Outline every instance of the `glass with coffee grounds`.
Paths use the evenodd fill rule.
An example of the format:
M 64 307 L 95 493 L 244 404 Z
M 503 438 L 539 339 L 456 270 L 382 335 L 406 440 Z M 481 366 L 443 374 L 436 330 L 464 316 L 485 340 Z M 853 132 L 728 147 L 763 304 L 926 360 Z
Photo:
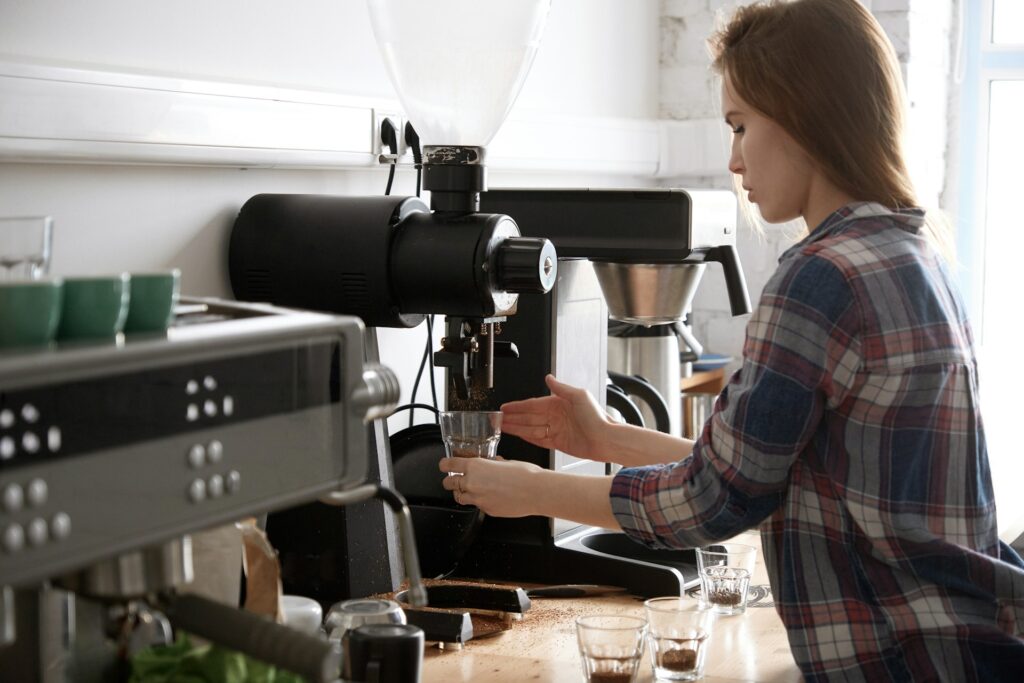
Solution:
M 576 623 L 577 636 L 583 671 L 583 680 L 587 683 L 631 683 L 635 680 L 644 648 L 647 623 L 644 618 L 614 615 L 593 615 L 577 618 Z
M 663 597 L 649 599 L 644 603 L 648 624 L 648 640 L 650 646 L 652 664 L 657 680 L 694 680 L 703 677 L 705 657 L 714 617 L 694 599 L 685 597 Z
M 701 596 L 702 606 L 714 610 L 717 614 L 730 615 L 745 613 L 748 598 L 750 581 L 753 574 L 757 548 L 748 545 L 735 543 L 724 543 L 696 549 L 698 569 L 701 583 Z
M 439 413 L 439 424 L 448 457 L 474 458 L 494 458 L 497 453 L 497 446 L 500 439 L 502 414 L 500 411 L 448 411 Z

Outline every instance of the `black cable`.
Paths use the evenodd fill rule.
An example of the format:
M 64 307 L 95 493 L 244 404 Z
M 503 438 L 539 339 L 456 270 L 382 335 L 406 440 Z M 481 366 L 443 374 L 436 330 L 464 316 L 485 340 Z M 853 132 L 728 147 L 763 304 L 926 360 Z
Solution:
M 439 406 L 435 381 L 434 370 L 431 363 L 430 374 L 430 381 L 432 401 L 436 418 L 439 413 Z M 432 314 L 427 317 L 428 333 L 428 344 L 432 345 L 434 318 L 435 316 Z
M 415 405 L 419 385 L 432 348 L 432 341 L 428 326 L 428 337 L 423 356 L 415 380 L 410 398 L 410 404 Z M 409 427 L 412 427 L 414 418 L 414 410 L 410 410 L 409 423 Z
M 390 195 L 395 175 L 395 168 L 397 163 L 398 145 L 398 132 L 396 127 L 390 118 L 384 118 L 381 122 L 380 137 L 381 143 L 390 150 L 390 154 L 395 157 L 392 161 L 390 166 L 387 184 L 384 192 L 385 196 Z
M 406 144 L 410 148 L 413 158 L 415 167 L 417 172 L 416 187 L 416 196 L 419 197 L 421 193 L 422 167 L 422 152 L 420 138 L 411 123 L 407 121 L 404 128 L 404 137 Z
M 435 413 L 438 412 L 436 407 L 422 403 L 409 403 L 401 406 L 397 407 L 392 411 L 392 415 L 407 410 L 411 411 L 418 408 L 419 409 L 427 410 Z
M 395 176 L 395 164 L 390 165 L 389 173 L 386 188 L 384 194 L 386 196 L 390 195 L 392 188 L 393 181 Z

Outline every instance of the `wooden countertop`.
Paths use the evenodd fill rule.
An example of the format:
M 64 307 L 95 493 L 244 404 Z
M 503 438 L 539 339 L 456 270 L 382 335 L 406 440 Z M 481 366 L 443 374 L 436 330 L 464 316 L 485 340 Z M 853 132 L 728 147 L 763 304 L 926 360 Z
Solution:
M 433 646 L 427 647 L 422 680 L 426 683 L 437 683 L 459 681 L 486 681 L 490 683 L 518 683 L 524 681 L 536 681 L 540 683 L 563 683 L 583 680 L 575 632 L 575 619 L 586 614 L 623 614 L 643 616 L 642 600 L 627 595 L 568 599 L 533 598 L 531 609 L 508 631 L 487 638 L 469 641 L 462 650 L 442 651 Z M 710 683 L 735 683 L 739 681 L 786 683 L 801 681 L 800 673 L 791 655 L 783 626 L 773 607 L 749 607 L 744 615 L 715 618 L 707 656 L 703 681 Z M 759 550 L 754 576 L 754 585 L 767 585 L 758 533 L 749 532 L 736 537 L 735 541 L 755 545 Z M 645 649 L 638 683 L 654 682 L 649 655 Z

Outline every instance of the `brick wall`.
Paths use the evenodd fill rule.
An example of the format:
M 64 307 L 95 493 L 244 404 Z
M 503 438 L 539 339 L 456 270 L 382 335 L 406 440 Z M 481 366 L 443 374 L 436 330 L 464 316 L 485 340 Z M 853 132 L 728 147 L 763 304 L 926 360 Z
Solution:
M 942 206 L 947 164 L 950 79 L 954 0 L 875 0 L 863 2 L 874 13 L 892 41 L 900 62 L 908 94 L 908 161 L 922 204 L 928 207 Z M 720 0 L 661 0 L 660 25 L 660 115 L 664 118 L 688 120 L 697 119 L 720 119 L 719 84 L 711 74 L 705 40 L 715 27 L 716 17 L 739 3 Z M 719 266 L 709 266 L 694 302 L 693 329 L 708 351 L 726 354 L 740 359 L 747 316 L 732 319 Z M 765 283 L 776 267 L 778 256 L 799 237 L 802 226 L 767 226 L 762 235 L 745 223 L 741 215 L 738 247 L 752 301 L 756 302 Z M 722 123 L 722 174 L 711 177 L 683 177 L 667 179 L 665 186 L 731 188 L 732 180 L 726 169 L 728 132 Z

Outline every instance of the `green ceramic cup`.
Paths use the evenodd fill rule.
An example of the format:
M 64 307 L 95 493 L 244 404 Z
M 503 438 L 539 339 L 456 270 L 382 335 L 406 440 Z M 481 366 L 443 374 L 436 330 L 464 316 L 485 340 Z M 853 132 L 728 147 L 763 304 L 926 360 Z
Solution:
M 113 340 L 122 330 L 127 316 L 130 294 L 130 277 L 126 272 L 119 275 L 65 278 L 63 305 L 57 336 L 59 340 Z
M 51 279 L 11 281 L 0 282 L 0 348 L 45 346 L 54 339 L 62 309 L 63 282 L 59 277 Z
M 156 333 L 165 332 L 173 319 L 174 308 L 179 298 L 180 280 L 180 270 L 174 269 L 169 271 L 148 273 L 131 273 L 131 294 L 128 313 L 124 328 L 125 334 L 144 333 Z

